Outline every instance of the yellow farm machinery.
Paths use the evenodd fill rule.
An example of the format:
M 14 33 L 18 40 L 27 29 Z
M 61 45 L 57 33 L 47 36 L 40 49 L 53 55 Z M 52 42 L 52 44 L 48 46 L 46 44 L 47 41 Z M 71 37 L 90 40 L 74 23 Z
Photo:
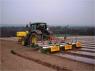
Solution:
M 29 29 L 25 31 L 18 31 L 16 34 L 19 44 L 20 43 L 24 46 L 31 47 L 32 48 L 36 48 L 40 50 L 41 52 L 46 53 L 58 52 L 63 51 L 70 50 L 74 48 L 80 48 L 81 47 L 81 43 L 78 41 L 72 42 L 68 42 L 64 41 L 67 39 L 64 40 L 64 37 L 63 39 L 59 39 L 59 38 L 53 36 L 55 35 L 51 34 L 50 29 L 49 31 L 46 23 L 34 23 L 30 24 L 27 28 Z

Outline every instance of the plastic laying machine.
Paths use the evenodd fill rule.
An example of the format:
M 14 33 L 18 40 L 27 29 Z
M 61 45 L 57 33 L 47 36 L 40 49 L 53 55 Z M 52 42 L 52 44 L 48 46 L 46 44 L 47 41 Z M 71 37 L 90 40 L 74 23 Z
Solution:
M 63 40 L 58 38 L 59 37 L 56 37 L 52 34 L 48 28 L 46 23 L 38 22 L 36 23 L 30 23 L 26 28 L 28 29 L 25 31 L 18 31 L 16 34 L 18 41 L 18 42 L 24 46 L 31 47 L 32 48 L 36 48 L 42 52 L 45 53 L 60 52 L 61 51 L 70 50 L 74 48 L 80 48 L 81 47 L 81 43 L 79 41 L 71 42 L 66 42 L 63 37 Z

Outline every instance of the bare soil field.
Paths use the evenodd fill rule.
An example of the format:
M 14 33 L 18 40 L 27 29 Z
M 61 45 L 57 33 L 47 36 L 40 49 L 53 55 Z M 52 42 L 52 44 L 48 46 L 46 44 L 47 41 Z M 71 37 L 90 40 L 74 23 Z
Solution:
M 0 38 L 0 48 L 1 46 L 0 55 L 1 56 L 0 60 L 1 58 L 0 62 L 1 60 L 0 67 L 1 71 L 57 71 L 51 68 L 49 68 L 47 67 L 32 61 L 30 61 L 26 59 L 16 56 L 12 54 L 11 54 L 10 50 L 14 49 L 21 48 L 20 44 L 19 46 L 18 43 L 13 41 L 7 40 L 1 40 Z
M 36 58 L 45 62 L 47 62 L 51 64 L 59 66 L 64 68 L 64 69 L 60 71 L 93 71 L 95 70 L 95 65 L 93 61 L 95 60 L 94 56 L 95 57 L 94 53 L 95 55 L 94 49 L 95 48 L 94 44 L 95 46 L 94 42 L 95 37 L 88 36 L 84 37 L 86 36 L 82 37 L 83 36 L 79 37 L 78 36 L 78 40 L 79 40 L 84 44 L 81 44 L 85 47 L 75 52 L 74 51 L 70 51 L 69 54 L 65 53 L 64 55 L 63 53 L 61 54 L 61 53 L 59 54 L 59 53 L 56 55 L 61 55 L 61 57 L 57 56 L 53 56 L 52 54 L 50 55 L 43 54 L 38 52 L 35 52 L 31 51 L 31 49 L 26 48 L 17 43 L 16 37 L 15 39 L 14 37 L 8 38 L 0 38 L 0 60 L 1 58 L 0 67 L 1 71 L 58 71 L 55 67 L 55 69 L 46 65 L 38 63 L 38 62 L 32 60 L 26 59 L 22 57 L 15 55 L 11 53 L 11 50 L 16 50 L 16 51 L 24 56 L 25 56 L 25 55 L 30 57 L 31 59 L 31 57 Z M 77 59 L 77 56 L 80 57 L 79 55 L 81 54 L 81 57 L 79 62 Z M 88 57 L 89 63 L 87 60 Z M 72 60 L 72 56 L 73 54 L 73 58 Z M 72 54 L 72 55 L 70 54 L 71 52 Z M 83 55 L 86 54 L 86 56 Z M 75 58 L 76 60 L 74 60 Z M 66 70 L 65 69 L 66 67 Z

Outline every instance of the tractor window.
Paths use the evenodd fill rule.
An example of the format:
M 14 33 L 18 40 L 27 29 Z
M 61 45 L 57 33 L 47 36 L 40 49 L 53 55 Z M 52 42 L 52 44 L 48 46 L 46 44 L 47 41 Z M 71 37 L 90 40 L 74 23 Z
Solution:
M 31 24 L 31 28 L 32 30 L 36 30 L 36 25 L 34 23 L 32 26 Z
M 39 23 L 39 27 L 44 29 L 48 28 L 46 26 L 46 24 L 42 24 L 44 23 L 40 24 Z
M 40 30 L 47 29 L 47 27 L 46 23 L 33 23 L 35 24 L 30 24 L 31 30 L 35 30 L 40 29 Z

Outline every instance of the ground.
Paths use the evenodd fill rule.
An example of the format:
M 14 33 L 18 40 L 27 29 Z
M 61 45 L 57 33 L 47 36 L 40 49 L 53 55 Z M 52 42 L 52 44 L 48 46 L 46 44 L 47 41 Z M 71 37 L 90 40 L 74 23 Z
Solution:
M 10 50 L 13 49 L 17 48 L 21 46 L 18 45 L 18 47 L 16 46 L 17 44 L 18 43 L 10 41 L 4 40 L 0 40 L 1 52 L 0 56 L 1 56 L 0 60 L 1 59 L 0 67 L 1 65 L 1 71 L 57 71 L 55 70 L 42 65 L 35 62 L 24 59 L 20 57 L 14 55 L 10 53 Z
M 19 44 L 17 42 L 15 38 L 4 38 L 0 39 L 0 51 L 1 49 L 0 53 L 0 57 L 1 61 L 0 59 L 1 63 L 0 61 L 0 67 L 1 71 L 57 71 L 57 70 L 50 67 L 45 66 L 36 62 L 28 60 L 29 59 L 25 59 L 23 58 L 12 54 L 10 51 L 13 49 L 15 50 L 19 48 L 20 49 L 22 49 L 22 46 Z M 70 71 L 77 71 L 75 70 L 80 71 L 76 69 L 76 65 L 79 69 L 80 68 L 81 71 L 94 71 L 95 67 L 95 65 L 92 66 L 92 65 L 87 64 L 79 62 L 76 63 L 75 61 L 71 60 L 69 60 L 64 58 L 60 60 L 64 61 L 64 66 L 65 64 L 68 68 L 69 70 L 71 65 L 72 67 Z M 47 58 L 47 61 L 51 59 L 49 58 Z M 54 61 L 57 63 L 57 61 L 61 61 L 59 60 Z M 84 38 L 83 36 L 81 39 L 80 37 L 80 40 Z M 88 36 L 86 39 L 87 41 Z M 93 40 L 93 38 L 91 39 Z M 95 41 L 91 41 L 93 42 Z M 59 59 L 58 57 L 57 59 Z M 95 59 L 94 57 L 93 59 Z M 73 68 L 75 69 L 72 69 Z

